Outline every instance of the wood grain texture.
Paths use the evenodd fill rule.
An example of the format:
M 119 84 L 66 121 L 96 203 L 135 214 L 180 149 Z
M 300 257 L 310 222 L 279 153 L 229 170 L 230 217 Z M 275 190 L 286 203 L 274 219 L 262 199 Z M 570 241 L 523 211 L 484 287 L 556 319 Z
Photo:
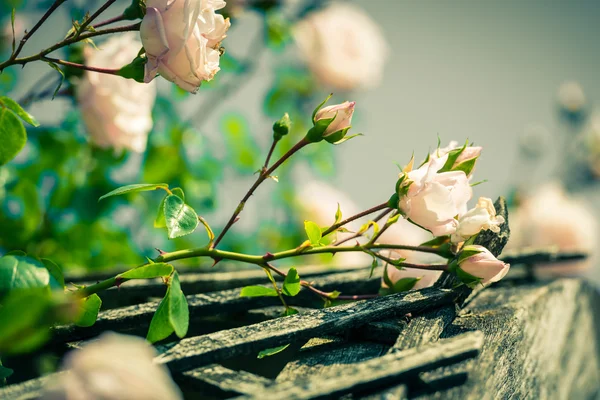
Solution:
M 295 315 L 248 326 L 196 337 L 183 339 L 167 351 L 159 358 L 159 362 L 167 364 L 173 371 L 189 370 L 202 365 L 209 364 L 221 359 L 259 352 L 264 349 L 307 340 L 313 337 L 360 326 L 370 322 L 408 313 L 421 311 L 427 308 L 436 307 L 453 302 L 455 294 L 451 291 L 442 289 L 429 288 L 423 290 L 377 298 L 367 301 L 362 301 L 319 310 L 310 311 L 302 315 Z
M 335 398 L 348 393 L 359 393 L 365 391 L 372 391 L 413 377 L 425 370 L 455 363 L 476 356 L 483 345 L 483 335 L 479 332 L 472 332 L 423 347 L 413 348 L 401 352 L 389 354 L 360 363 L 349 364 L 343 369 L 337 368 L 315 375 L 281 383 L 268 387 L 263 391 L 247 396 L 238 397 L 238 399 L 288 399 L 292 400 L 309 399 L 322 399 Z
M 562 279 L 554 282 L 512 287 L 496 287 L 484 291 L 474 298 L 445 331 L 442 337 L 451 337 L 458 333 L 476 329 L 483 331 L 485 335 L 485 344 L 479 359 L 468 362 L 470 376 L 466 384 L 434 395 L 426 395 L 422 398 L 449 399 L 489 399 L 512 398 L 557 399 L 593 399 L 600 394 L 600 296 L 596 289 L 581 281 L 572 279 Z

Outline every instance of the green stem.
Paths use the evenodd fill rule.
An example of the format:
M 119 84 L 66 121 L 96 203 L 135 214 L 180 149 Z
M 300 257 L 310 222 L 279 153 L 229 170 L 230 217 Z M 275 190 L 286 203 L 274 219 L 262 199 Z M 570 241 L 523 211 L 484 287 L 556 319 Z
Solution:
M 63 60 L 54 58 L 46 57 L 42 57 L 41 60 L 48 61 L 53 63 L 83 70 L 96 72 L 105 74 L 114 75 L 118 75 L 120 69 L 113 69 L 94 67 Z
M 323 232 L 322 235 L 323 237 L 332 232 L 336 230 L 340 227 L 346 225 L 346 224 L 362 217 L 383 209 L 388 208 L 388 204 L 389 203 L 385 202 L 355 215 L 339 222 L 339 223 L 333 225 Z

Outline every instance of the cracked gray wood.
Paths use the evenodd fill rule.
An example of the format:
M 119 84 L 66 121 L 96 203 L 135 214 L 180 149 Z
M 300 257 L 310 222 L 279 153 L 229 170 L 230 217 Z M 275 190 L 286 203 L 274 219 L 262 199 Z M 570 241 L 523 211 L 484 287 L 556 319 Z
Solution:
M 263 391 L 247 396 L 240 397 L 236 399 L 277 399 L 281 398 L 297 400 L 303 399 L 307 400 L 333 398 L 349 393 L 355 393 L 365 391 L 372 391 L 411 377 L 425 370 L 455 363 L 476 356 L 483 345 L 483 335 L 479 332 L 471 332 L 424 347 L 412 348 L 401 352 L 389 354 L 360 363 L 351 364 L 343 369 L 335 369 L 318 375 L 285 382 L 268 387 Z

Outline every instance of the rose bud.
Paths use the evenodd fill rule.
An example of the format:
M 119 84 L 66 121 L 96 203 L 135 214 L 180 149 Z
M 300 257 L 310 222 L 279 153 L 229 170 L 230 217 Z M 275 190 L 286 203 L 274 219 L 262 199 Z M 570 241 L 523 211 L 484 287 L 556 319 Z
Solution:
M 492 200 L 484 197 L 480 197 L 476 206 L 476 207 L 468 211 L 459 218 L 457 231 L 452 234 L 452 243 L 459 243 L 477 234 L 482 230 L 490 230 L 496 233 L 500 231 L 499 225 L 503 224 L 505 221 L 503 216 L 497 216 Z
M 459 279 L 469 286 L 474 286 L 479 283 L 485 286 L 502 279 L 508 272 L 510 265 L 499 260 L 485 247 L 478 245 L 470 245 L 464 247 L 461 252 L 458 259 L 458 266 L 454 265 L 454 270 Z
M 478 146 L 459 146 L 457 141 L 452 141 L 447 147 L 438 149 L 431 154 L 429 158 L 438 158 L 444 160 L 444 167 L 441 171 L 454 171 L 461 170 L 465 172 L 467 176 L 471 175 L 475 166 L 475 164 L 482 151 L 482 147 Z
M 195 93 L 203 81 L 210 81 L 219 70 L 220 50 L 220 42 L 226 37 L 226 33 L 230 25 L 230 21 L 214 11 L 225 7 L 225 2 L 217 0 L 205 1 L 198 0 L 186 1 L 181 0 L 168 2 L 159 0 L 146 0 L 146 14 L 143 19 L 140 28 L 140 36 L 148 59 L 145 72 L 145 81 L 150 82 L 158 73 L 166 79 L 174 83 L 186 91 Z
M 291 121 L 288 113 L 285 113 L 282 118 L 275 122 L 273 126 L 273 137 L 275 141 L 279 141 L 284 136 L 288 134 L 291 128 Z
M 336 105 L 329 106 L 318 109 L 313 118 L 314 126 L 309 133 L 309 141 L 316 142 L 324 139 L 330 143 L 336 143 L 343 140 L 351 126 L 351 121 L 354 110 L 355 102 L 346 102 Z

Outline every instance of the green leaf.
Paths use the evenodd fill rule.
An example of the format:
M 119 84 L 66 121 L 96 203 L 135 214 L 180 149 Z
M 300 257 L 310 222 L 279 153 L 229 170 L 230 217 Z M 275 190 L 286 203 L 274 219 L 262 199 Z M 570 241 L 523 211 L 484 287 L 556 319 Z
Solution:
M 40 259 L 49 272 L 51 277 L 50 282 L 50 287 L 53 289 L 64 289 L 65 285 L 64 277 L 63 272 L 61 267 L 60 267 L 52 261 L 48 259 Z
M 260 351 L 257 357 L 258 359 L 262 359 L 262 358 L 274 355 L 283 351 L 291 345 L 287 344 L 285 345 L 273 348 L 270 348 Z
M 21 120 L 12 112 L 3 107 L 0 110 L 0 165 L 3 165 L 12 160 L 24 147 L 27 139 L 26 131 Z
M 132 0 L 130 5 L 124 10 L 123 14 L 123 18 L 127 20 L 131 20 L 140 19 L 144 17 L 145 13 L 145 0 Z
M 305 231 L 310 242 L 312 246 L 318 246 L 320 242 L 322 235 L 321 230 L 317 224 L 311 221 L 304 221 Z
M 408 278 L 403 278 L 397 281 L 392 287 L 393 294 L 394 293 L 398 293 L 411 290 L 421 278 L 417 277 L 406 277 Z
M 9 109 L 24 121 L 33 126 L 37 127 L 41 124 L 30 114 L 23 109 L 17 102 L 10 98 L 5 96 L 0 96 L 0 105 L 1 105 Z
M 154 222 L 154 227 L 157 228 L 162 228 L 166 227 L 166 221 L 164 215 L 164 204 L 166 199 L 169 195 L 167 194 L 160 203 L 157 216 Z M 181 198 L 181 199 L 185 201 L 185 196 L 183 190 L 180 188 L 175 188 L 171 190 L 172 194 L 177 196 Z
M 388 275 L 388 265 L 387 263 L 384 267 L 383 276 L 384 283 L 390 288 L 393 288 L 394 284 L 391 280 Z
M 162 277 L 168 277 L 173 273 L 174 269 L 170 264 L 162 263 L 151 263 L 153 264 L 146 265 L 136 268 L 130 270 L 118 275 L 119 278 L 126 279 L 146 279 Z
M 339 202 L 337 205 L 337 209 L 335 215 L 335 220 L 334 225 L 340 223 L 342 219 L 342 213 Z
M 313 111 L 312 115 L 312 119 L 313 123 L 315 121 L 315 117 L 317 113 L 323 106 L 333 95 L 333 93 L 332 93 L 328 95 L 325 100 L 320 103 Z
M 295 309 L 291 307 L 287 307 L 282 314 L 282 316 L 288 316 L 292 315 L 299 314 L 298 310 Z
M 444 235 L 446 236 L 442 236 L 436 237 L 419 245 L 419 246 L 423 246 L 436 248 L 442 245 L 450 242 L 450 236 L 448 235 Z
M 60 81 L 53 94 L 52 99 L 53 100 L 60 89 L 65 79 L 65 75 L 58 65 L 52 62 L 48 61 L 46 61 L 48 65 L 59 73 L 61 77 Z
M 189 311 L 187 301 L 181 289 L 180 283 L 177 272 L 174 272 L 166 293 L 158 307 L 152 319 L 147 336 L 147 340 L 152 343 L 165 339 L 174 332 L 180 338 L 184 337 L 187 333 L 189 326 Z
M 360 133 L 359 133 L 351 135 L 342 137 L 342 138 L 334 142 L 329 142 L 335 145 L 339 145 L 349 140 L 359 136 L 364 136 L 364 134 Z
M 3 380 L 5 383 L 5 379 L 9 377 L 13 374 L 14 371 L 12 369 L 2 366 L 0 362 L 0 388 L 3 384 Z
M 40 288 L 47 287 L 50 282 L 50 274 L 48 270 L 42 262 L 34 258 L 28 256 L 12 255 L 7 255 L 0 258 L 0 298 L 12 290 L 26 288 Z
M 148 60 L 145 56 L 138 56 L 128 64 L 124 66 L 118 70 L 117 75 L 127 79 L 132 79 L 140 83 L 144 83 L 145 67 Z
M 477 157 L 470 159 L 463 162 L 457 165 L 452 168 L 453 171 L 461 171 L 465 172 L 466 175 L 469 176 L 473 170 L 477 161 L 478 157 Z
M 175 195 L 170 195 L 165 199 L 164 212 L 169 240 L 171 239 L 191 234 L 197 227 L 199 223 L 198 216 L 193 208 L 184 203 L 184 201 L 179 197 Z
M 282 291 L 285 295 L 290 296 L 296 296 L 300 291 L 301 287 L 300 282 L 300 278 L 296 270 L 293 266 L 289 271 L 284 281 Z
M 82 300 L 81 305 L 80 314 L 74 324 L 81 327 L 87 327 L 91 326 L 95 323 L 100 309 L 102 304 L 102 300 L 100 298 L 97 294 L 93 294 Z
M 243 297 L 275 297 L 279 295 L 276 290 L 272 288 L 268 288 L 263 286 L 247 286 L 241 289 L 240 296 Z
M 49 292 L 44 289 L 37 288 L 31 289 L 16 290 L 10 293 L 7 297 L 3 299 L 0 309 L 0 348 L 0 354 L 16 354 L 31 351 L 43 344 L 50 336 L 49 325 L 47 318 L 50 305 L 50 299 Z
M 168 184 L 160 183 L 162 184 L 135 184 L 123 186 L 116 189 L 100 197 L 98 201 L 102 200 L 109 197 L 114 196 L 137 192 L 148 191 L 155 190 L 161 188 L 168 188 Z

